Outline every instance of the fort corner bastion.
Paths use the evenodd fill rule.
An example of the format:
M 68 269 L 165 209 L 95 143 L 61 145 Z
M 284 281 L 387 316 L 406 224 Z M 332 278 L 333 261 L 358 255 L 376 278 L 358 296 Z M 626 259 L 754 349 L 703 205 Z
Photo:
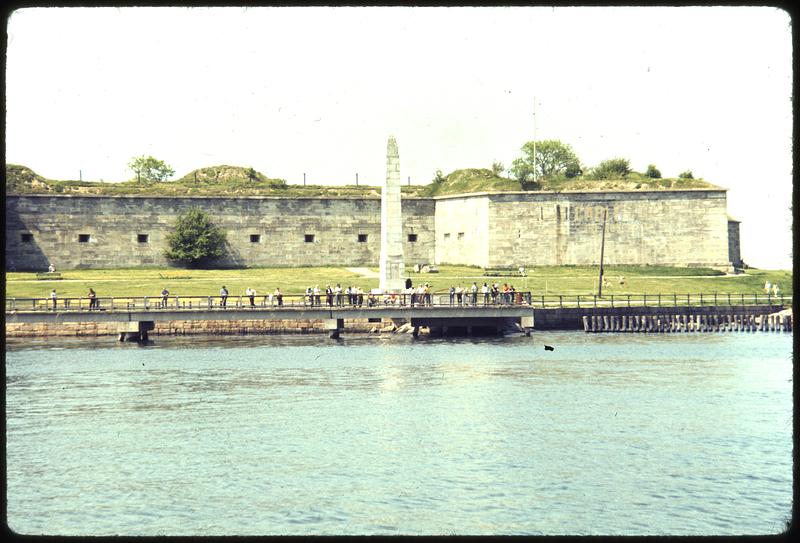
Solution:
M 402 199 L 403 246 L 406 265 L 429 263 L 501 267 L 599 264 L 603 214 L 607 210 L 604 264 L 703 266 L 729 271 L 742 264 L 739 252 L 739 222 L 727 217 L 727 189 L 716 188 L 613 191 L 539 191 L 478 193 Z M 380 254 L 381 224 L 381 200 L 376 197 L 274 197 L 270 196 L 222 197 L 178 197 L 27 194 L 6 196 L 6 271 L 45 270 L 52 263 L 57 269 L 169 266 L 163 252 L 178 215 L 193 207 L 203 210 L 227 233 L 227 258 L 216 263 L 220 267 L 338 266 L 377 266 Z

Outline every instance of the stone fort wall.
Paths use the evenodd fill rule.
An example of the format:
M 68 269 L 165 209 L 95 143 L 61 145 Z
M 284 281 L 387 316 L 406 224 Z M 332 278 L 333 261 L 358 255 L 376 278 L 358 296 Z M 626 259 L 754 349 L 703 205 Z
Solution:
M 738 240 L 735 249 L 731 249 L 725 189 L 692 189 L 665 191 L 574 192 L 549 193 L 539 192 L 495 193 L 465 196 L 442 197 L 436 201 L 436 254 L 438 263 L 458 263 L 489 267 L 506 267 L 554 265 L 599 265 L 604 211 L 608 212 L 606 222 L 604 264 L 702 266 L 730 269 L 733 256 L 738 257 Z
M 51 262 L 59 269 L 167 266 L 170 262 L 162 255 L 167 245 L 166 237 L 173 229 L 176 217 L 192 207 L 202 208 L 226 232 L 228 257 L 216 264 L 222 267 L 336 266 L 376 266 L 380 255 L 380 199 L 288 198 L 253 197 L 122 197 L 26 195 L 8 197 L 6 203 L 6 270 L 45 270 Z M 433 222 L 435 201 L 422 199 L 402 202 L 405 262 L 432 262 L 434 245 Z
M 406 266 L 418 263 L 463 264 L 487 267 L 599 264 L 603 211 L 607 209 L 605 264 L 696 265 L 730 269 L 731 263 L 739 261 L 738 226 L 729 225 L 725 189 L 695 189 L 691 190 L 610 192 L 541 192 L 487 193 L 431 198 L 411 198 L 402 200 L 403 237 Z M 218 266 L 378 266 L 380 251 L 380 200 L 376 198 L 180 197 L 28 195 L 6 197 L 6 270 L 45 270 L 50 263 L 60 269 L 153 266 L 170 265 L 162 254 L 177 215 L 194 206 L 206 211 L 227 234 L 229 256 Z

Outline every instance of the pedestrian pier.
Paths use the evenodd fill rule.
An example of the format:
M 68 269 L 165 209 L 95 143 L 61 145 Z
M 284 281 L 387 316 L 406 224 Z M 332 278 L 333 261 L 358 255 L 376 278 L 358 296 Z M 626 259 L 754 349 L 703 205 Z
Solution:
M 117 323 L 118 338 L 126 340 L 146 340 L 158 322 L 197 321 L 285 320 L 298 322 L 321 321 L 331 338 L 338 338 L 346 329 L 345 320 L 359 319 L 376 324 L 376 328 L 407 329 L 416 336 L 425 327 L 434 335 L 448 335 L 458 331 L 470 335 L 479 331 L 501 335 L 510 332 L 530 334 L 533 329 L 584 330 L 588 332 L 693 332 L 697 331 L 792 330 L 793 320 L 782 311 L 792 306 L 792 296 L 778 298 L 754 294 L 611 295 L 606 297 L 579 295 L 534 295 L 528 291 L 493 297 L 468 293 L 459 298 L 435 293 L 429 296 L 389 295 L 339 296 L 328 300 L 325 296 L 285 295 L 280 298 L 265 296 L 254 297 L 232 296 L 223 301 L 219 296 L 165 297 L 115 297 L 97 298 L 91 309 L 87 298 L 32 299 L 6 298 L 5 323 Z
M 492 301 L 479 296 L 466 296 L 451 303 L 448 295 L 433 295 L 428 298 L 404 296 L 365 296 L 361 299 L 349 300 L 344 296 L 327 304 L 324 295 L 320 301 L 303 295 L 285 295 L 279 300 L 260 299 L 251 301 L 246 297 L 232 297 L 223 301 L 220 297 L 116 298 L 101 298 L 91 310 L 86 299 L 59 299 L 54 302 L 47 299 L 12 299 L 6 301 L 6 323 L 19 323 L 117 322 L 120 340 L 147 340 L 157 321 L 199 320 L 204 321 L 276 320 L 323 321 L 331 338 L 338 338 L 345 328 L 345 319 L 361 319 L 377 322 L 390 320 L 398 325 L 409 324 L 415 336 L 423 326 L 435 333 L 445 333 L 456 328 L 463 329 L 470 335 L 477 328 L 493 330 L 498 335 L 509 329 L 529 333 L 533 326 L 533 311 L 529 293 L 517 292 L 514 296 L 503 297 Z

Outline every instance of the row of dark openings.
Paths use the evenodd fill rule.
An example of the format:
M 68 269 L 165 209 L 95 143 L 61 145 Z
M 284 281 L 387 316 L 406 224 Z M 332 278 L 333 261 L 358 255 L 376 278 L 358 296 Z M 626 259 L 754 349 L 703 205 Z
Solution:
M 25 243 L 33 242 L 33 233 L 21 233 L 21 241 Z M 137 243 L 149 243 L 149 234 L 137 234 Z M 78 234 L 78 242 L 83 243 L 88 243 L 91 238 L 90 234 Z M 250 234 L 250 243 L 261 243 L 261 234 Z M 304 234 L 304 241 L 308 243 L 313 243 L 315 240 L 315 234 Z M 368 241 L 368 234 L 358 234 L 358 242 L 364 243 Z M 417 242 L 417 234 L 412 233 L 407 236 L 408 242 Z

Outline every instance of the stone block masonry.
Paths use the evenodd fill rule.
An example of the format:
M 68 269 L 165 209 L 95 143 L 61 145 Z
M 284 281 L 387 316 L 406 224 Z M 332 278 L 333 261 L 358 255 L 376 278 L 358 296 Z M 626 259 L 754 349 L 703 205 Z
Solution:
M 8 197 L 6 203 L 6 270 L 45 270 L 51 262 L 57 269 L 165 266 L 170 265 L 163 254 L 178 215 L 192 207 L 202 209 L 227 235 L 227 258 L 215 264 L 220 267 L 373 266 L 378 265 L 381 232 L 379 199 L 346 198 L 202 197 L 71 196 L 28 195 Z M 433 221 L 435 202 L 429 199 L 408 199 L 402 203 L 403 238 L 404 250 L 411 262 L 430 263 L 434 257 Z
M 608 210 L 604 264 L 703 266 L 732 270 L 732 262 L 739 266 L 739 223 L 727 217 L 726 189 L 688 189 L 652 191 L 479 193 L 431 198 L 407 198 L 402 200 L 403 253 L 406 265 L 428 263 L 504 267 L 558 265 L 598 265 L 603 211 Z M 6 197 L 6 270 L 45 271 L 51 262 L 57 269 L 168 266 L 163 253 L 177 215 L 193 206 L 204 210 L 228 235 L 228 257 L 216 264 L 221 267 L 379 266 L 381 231 L 381 201 L 377 198 L 182 197 L 27 195 Z

